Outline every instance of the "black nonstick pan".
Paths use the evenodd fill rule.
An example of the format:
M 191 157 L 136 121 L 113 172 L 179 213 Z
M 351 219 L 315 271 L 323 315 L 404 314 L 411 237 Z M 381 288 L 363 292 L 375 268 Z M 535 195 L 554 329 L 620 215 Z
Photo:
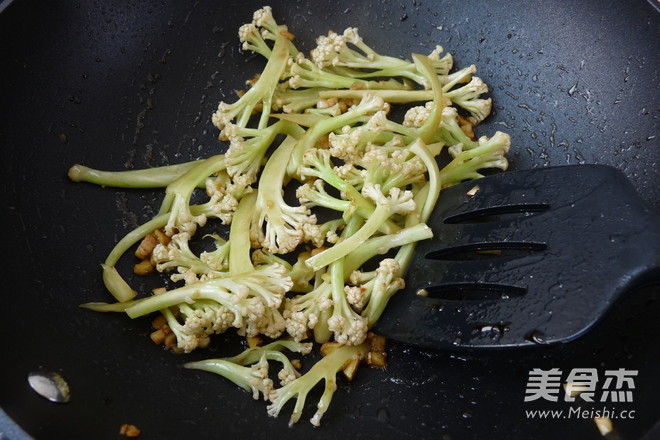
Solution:
M 181 368 L 184 361 L 235 354 L 241 344 L 231 335 L 217 338 L 204 352 L 178 356 L 149 342 L 150 320 L 131 320 L 122 315 L 94 313 L 77 307 L 82 302 L 107 300 L 99 265 L 119 237 L 154 215 L 160 201 L 158 192 L 117 190 L 70 182 L 65 173 L 74 162 L 109 170 L 156 166 L 209 156 L 223 151 L 209 117 L 220 100 L 230 100 L 251 74 L 261 72 L 264 60 L 240 50 L 236 31 L 263 4 L 251 1 L 60 1 L 15 0 L 0 13 L 0 125 L 2 193 L 2 350 L 0 371 L 0 439 L 116 439 L 122 424 L 133 424 L 141 430 L 140 439 L 219 438 L 538 439 L 602 439 L 593 416 L 610 415 L 615 431 L 606 438 L 657 439 L 660 401 L 659 287 L 652 286 L 636 291 L 614 306 L 604 321 L 584 337 L 564 345 L 502 352 L 425 351 L 391 342 L 388 370 L 362 369 L 351 384 L 342 382 L 319 429 L 306 422 L 315 410 L 311 396 L 300 423 L 288 428 L 287 406 L 279 419 L 267 417 L 265 405 L 224 379 Z M 313 2 L 280 0 L 269 2 L 279 22 L 286 23 L 304 51 L 313 48 L 315 36 L 354 25 L 371 46 L 385 53 L 407 57 L 413 52 L 429 53 L 438 43 L 453 54 L 457 67 L 473 64 L 490 87 L 495 111 L 477 132 L 487 135 L 499 129 L 512 135 L 511 170 L 566 164 L 603 163 L 622 169 L 651 209 L 660 210 L 658 118 L 660 12 L 656 1 L 433 1 L 429 0 Z M 525 402 L 532 370 L 560 370 L 563 380 L 580 369 L 596 370 L 599 388 L 594 402 L 537 399 Z M 70 384 L 71 402 L 57 405 L 36 394 L 28 385 L 28 373 L 43 370 L 59 372 Z M 625 401 L 599 400 L 603 390 L 617 391 L 615 381 L 606 385 L 608 371 L 621 370 L 638 374 L 620 386 Z

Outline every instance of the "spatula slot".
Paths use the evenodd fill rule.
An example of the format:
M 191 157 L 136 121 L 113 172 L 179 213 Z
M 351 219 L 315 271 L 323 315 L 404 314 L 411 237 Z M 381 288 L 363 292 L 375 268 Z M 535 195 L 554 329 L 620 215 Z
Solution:
M 551 205 L 544 203 L 531 203 L 527 204 L 519 204 L 496 206 L 478 209 L 450 216 L 442 220 L 446 224 L 481 223 L 505 220 L 510 220 L 535 214 L 548 210 Z
M 448 301 L 458 301 L 462 302 L 469 301 L 500 300 L 505 300 L 514 297 L 520 297 L 526 293 L 526 289 L 518 286 L 484 283 L 458 283 L 454 284 L 445 284 L 432 286 L 425 289 L 425 297 Z
M 545 243 L 529 242 L 489 242 L 487 243 L 476 243 L 464 245 L 448 247 L 432 251 L 426 254 L 425 258 L 433 260 L 452 261 L 465 261 L 484 260 L 496 258 L 519 258 L 524 257 L 532 253 L 542 251 L 547 247 Z

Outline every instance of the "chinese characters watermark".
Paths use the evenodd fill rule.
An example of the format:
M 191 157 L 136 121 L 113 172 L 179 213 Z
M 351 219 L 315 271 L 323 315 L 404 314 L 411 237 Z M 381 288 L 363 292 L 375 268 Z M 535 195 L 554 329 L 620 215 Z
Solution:
M 553 402 L 559 401 L 562 393 L 562 384 L 564 392 L 563 400 L 567 402 L 574 402 L 578 400 L 586 402 L 633 402 L 634 379 L 638 374 L 638 370 L 628 370 L 621 368 L 614 370 L 604 370 L 602 385 L 597 368 L 573 368 L 566 376 L 565 381 L 562 381 L 563 373 L 560 369 L 556 368 L 545 370 L 534 368 L 529 373 L 524 400 L 526 402 L 538 400 L 545 400 Z

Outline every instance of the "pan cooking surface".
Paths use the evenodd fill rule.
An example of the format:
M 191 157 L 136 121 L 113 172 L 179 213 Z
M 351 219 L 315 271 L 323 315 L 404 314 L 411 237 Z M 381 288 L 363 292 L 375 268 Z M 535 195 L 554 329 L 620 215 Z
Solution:
M 279 419 L 268 418 L 265 406 L 222 378 L 182 369 L 184 361 L 237 353 L 236 338 L 219 336 L 211 348 L 185 357 L 167 352 L 149 342 L 149 319 L 132 321 L 122 315 L 94 313 L 77 308 L 79 303 L 106 300 L 99 265 L 118 238 L 153 215 L 160 201 L 158 192 L 109 190 L 67 181 L 66 172 L 74 162 L 109 170 L 172 164 L 217 153 L 221 147 L 209 116 L 220 100 L 231 100 L 246 78 L 264 67 L 261 58 L 239 51 L 237 30 L 263 3 L 245 2 L 47 2 L 16 0 L 0 14 L 2 113 L 0 125 L 3 216 L 3 361 L 0 370 L 0 408 L 35 438 L 117 438 L 120 425 L 131 423 L 142 429 L 141 439 L 227 436 L 252 438 L 264 432 L 275 438 L 432 438 L 436 439 L 531 438 L 601 438 L 591 417 L 562 420 L 526 417 L 526 410 L 569 409 L 570 402 L 523 402 L 529 372 L 535 368 L 568 372 L 575 368 L 638 370 L 633 401 L 612 406 L 636 411 L 635 417 L 613 421 L 623 439 L 638 439 L 657 422 L 660 347 L 653 336 L 659 333 L 657 287 L 642 290 L 615 307 L 609 318 L 586 337 L 562 347 L 489 354 L 420 351 L 392 343 L 387 371 L 363 369 L 351 385 L 341 382 L 321 427 L 315 430 L 307 421 L 314 411 L 311 395 L 300 423 L 288 429 L 287 407 Z M 369 45 L 384 53 L 408 57 L 411 52 L 429 53 L 438 43 L 454 56 L 457 67 L 475 64 L 481 77 L 491 86 L 495 111 L 476 133 L 488 135 L 499 129 L 512 135 L 511 169 L 582 163 L 606 163 L 624 170 L 649 206 L 660 210 L 658 158 L 658 56 L 660 15 L 648 2 L 529 2 L 515 1 L 485 6 L 466 2 L 417 0 L 341 2 L 270 2 L 277 20 L 288 25 L 305 52 L 312 48 L 317 35 L 355 25 Z M 60 372 L 71 388 L 71 403 L 57 405 L 30 390 L 27 373 L 39 369 Z

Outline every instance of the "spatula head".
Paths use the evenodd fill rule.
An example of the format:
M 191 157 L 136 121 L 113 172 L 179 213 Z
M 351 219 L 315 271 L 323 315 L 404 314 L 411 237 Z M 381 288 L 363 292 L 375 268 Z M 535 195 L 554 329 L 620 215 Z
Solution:
M 646 276 L 657 276 L 660 265 L 660 223 L 657 216 L 646 208 L 625 176 L 617 168 L 601 165 L 574 165 L 503 173 L 444 189 L 429 223 L 435 237 L 419 244 L 406 275 L 406 288 L 394 295 L 374 330 L 395 340 L 427 348 L 445 349 L 451 348 L 517 347 L 570 341 L 590 329 L 621 294 Z

